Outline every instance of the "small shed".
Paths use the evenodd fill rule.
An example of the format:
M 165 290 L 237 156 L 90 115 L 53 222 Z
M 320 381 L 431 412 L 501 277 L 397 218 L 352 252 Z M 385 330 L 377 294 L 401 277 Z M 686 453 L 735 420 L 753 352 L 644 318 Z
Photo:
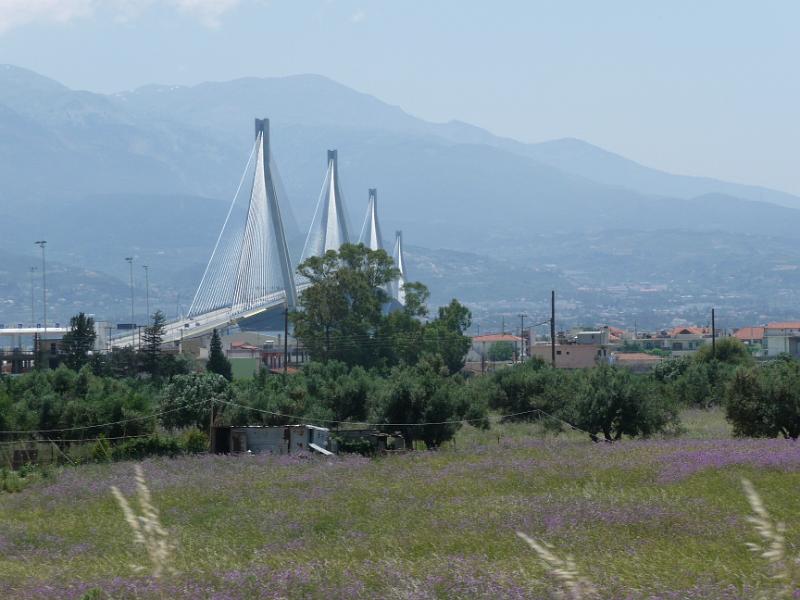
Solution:
M 330 454 L 330 438 L 329 429 L 307 424 L 298 425 L 270 426 L 214 427 L 213 451 L 217 453 L 268 453 L 280 455 L 304 452 L 315 452 L 323 454 Z

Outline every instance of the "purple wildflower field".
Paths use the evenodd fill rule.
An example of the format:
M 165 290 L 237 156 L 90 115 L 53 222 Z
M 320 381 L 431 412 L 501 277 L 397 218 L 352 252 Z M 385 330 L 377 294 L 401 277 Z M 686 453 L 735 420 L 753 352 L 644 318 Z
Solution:
M 744 546 L 756 536 L 746 518 L 751 513 L 739 482 L 744 475 L 755 483 L 772 515 L 787 522 L 789 549 L 800 540 L 797 488 L 800 483 L 800 445 L 784 440 L 683 439 L 621 442 L 612 446 L 571 439 L 546 439 L 517 435 L 495 439 L 477 434 L 446 450 L 373 459 L 247 456 L 237 457 L 207 456 L 145 461 L 141 466 L 174 549 L 166 572 L 158 579 L 151 577 L 146 552 L 136 544 L 109 487 L 117 486 L 128 499 L 136 496 L 132 462 L 69 468 L 18 493 L 0 495 L 0 598 L 141 598 L 204 599 L 297 598 L 556 598 L 556 583 L 533 552 L 515 534 L 516 530 L 552 545 L 556 554 L 573 556 L 581 574 L 596 584 L 602 597 L 626 599 L 749 598 L 770 585 L 763 561 Z

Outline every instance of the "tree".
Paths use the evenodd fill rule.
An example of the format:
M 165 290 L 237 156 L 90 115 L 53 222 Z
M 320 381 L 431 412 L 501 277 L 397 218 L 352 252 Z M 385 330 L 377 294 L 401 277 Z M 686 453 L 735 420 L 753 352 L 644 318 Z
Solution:
M 668 399 L 656 393 L 649 380 L 643 377 L 634 375 L 626 369 L 605 365 L 588 370 L 583 376 L 574 400 L 565 412 L 566 420 L 589 433 L 592 439 L 597 439 L 598 434 L 602 434 L 606 441 L 618 440 L 624 435 L 632 436 L 647 436 L 676 427 L 679 423 L 677 406 Z
M 712 344 L 708 343 L 702 346 L 695 355 L 695 361 L 703 363 L 707 363 L 715 360 L 727 364 L 736 366 L 753 364 L 754 360 L 747 347 L 742 341 L 734 337 L 726 337 L 717 339 L 712 351 Z
M 486 417 L 485 411 L 480 415 L 480 405 L 470 405 L 462 401 L 464 394 L 463 385 L 448 376 L 448 370 L 440 356 L 426 355 L 414 367 L 396 367 L 378 393 L 375 411 L 380 422 L 387 423 L 383 430 L 391 432 L 399 429 L 411 449 L 415 439 L 422 439 L 429 449 L 434 449 L 453 437 L 461 425 L 460 419 L 470 418 L 481 419 Z M 400 423 L 405 425 L 396 426 L 391 423 Z
M 142 350 L 142 366 L 145 372 L 149 373 L 153 377 L 158 377 L 163 372 L 161 361 L 161 348 L 165 331 L 166 318 L 162 311 L 158 310 L 152 316 L 152 321 L 150 325 L 144 329 L 144 333 L 143 337 L 144 347 Z
M 216 329 L 214 329 L 212 335 L 210 343 L 209 356 L 206 366 L 207 371 L 221 375 L 230 382 L 233 378 L 232 373 L 232 367 L 230 361 L 223 352 L 220 337 Z
M 514 356 L 515 349 L 513 344 L 508 341 L 498 341 L 490 346 L 488 353 L 489 360 L 494 361 L 506 361 L 511 360 Z
M 62 339 L 62 347 L 65 355 L 63 361 L 66 366 L 75 371 L 80 370 L 83 366 L 89 362 L 89 353 L 94 347 L 96 336 L 94 318 L 86 316 L 82 311 L 78 315 L 74 316 L 70 319 L 70 331 L 65 334 Z
M 302 341 L 314 360 L 339 360 L 349 365 L 374 366 L 379 360 L 382 354 L 376 351 L 384 341 L 377 336 L 383 320 L 383 306 L 389 301 L 384 287 L 398 275 L 392 260 L 383 250 L 372 250 L 362 245 L 345 244 L 337 251 L 330 250 L 322 257 L 312 256 L 298 266 L 298 272 L 311 284 L 300 295 L 301 310 L 291 315 L 296 337 Z
M 463 368 L 466 355 L 471 344 L 471 339 L 464 334 L 471 324 L 471 315 L 470 310 L 454 299 L 449 304 L 439 308 L 437 318 L 425 325 L 423 336 L 422 351 L 437 354 L 442 357 L 450 373 L 455 374 Z
M 204 430 L 208 427 L 212 401 L 221 401 L 215 408 L 215 413 L 220 416 L 226 411 L 226 402 L 231 402 L 235 399 L 227 379 L 215 373 L 194 373 L 186 375 L 179 375 L 173 378 L 162 390 L 160 400 L 161 411 L 169 411 L 161 415 L 160 419 L 163 426 L 168 429 L 188 427 L 196 427 Z
M 796 361 L 776 360 L 761 368 L 755 367 L 742 367 L 737 370 L 727 390 L 726 417 L 732 423 L 735 436 L 769 437 L 782 436 L 789 439 L 797 439 L 800 435 L 800 365 Z

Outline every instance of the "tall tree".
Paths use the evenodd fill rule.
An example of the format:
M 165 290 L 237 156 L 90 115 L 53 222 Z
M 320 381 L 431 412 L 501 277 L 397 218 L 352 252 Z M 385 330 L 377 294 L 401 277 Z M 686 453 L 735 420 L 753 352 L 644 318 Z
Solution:
M 96 334 L 94 326 L 94 318 L 86 316 L 82 311 L 78 315 L 74 316 L 70 319 L 70 331 L 63 336 L 62 343 L 62 347 L 65 354 L 64 359 L 65 365 L 71 369 L 77 371 L 89 362 L 89 352 L 93 349 L 96 338 Z
M 385 342 L 378 336 L 383 319 L 383 306 L 389 301 L 384 287 L 398 275 L 392 260 L 383 250 L 372 250 L 362 245 L 345 244 L 337 251 L 330 250 L 322 257 L 311 257 L 298 266 L 298 271 L 311 285 L 302 292 L 300 299 L 301 310 L 291 315 L 296 334 L 316 361 L 339 360 L 349 365 L 373 366 L 380 360 L 379 345 Z
M 165 332 L 166 318 L 162 311 L 158 310 L 152 316 L 152 321 L 150 325 L 144 329 L 144 333 L 143 338 L 144 346 L 142 350 L 142 364 L 144 371 L 155 377 L 161 376 L 162 370 L 162 349 L 163 337 Z
M 454 298 L 450 304 L 439 308 L 437 318 L 426 325 L 422 347 L 424 351 L 437 354 L 441 356 L 451 374 L 457 373 L 463 368 L 466 355 L 472 342 L 465 332 L 471 324 L 471 312 Z
M 209 352 L 209 358 L 206 365 L 207 371 L 221 375 L 230 382 L 232 379 L 232 367 L 230 361 L 224 354 L 220 337 L 216 329 L 214 329 L 211 338 Z

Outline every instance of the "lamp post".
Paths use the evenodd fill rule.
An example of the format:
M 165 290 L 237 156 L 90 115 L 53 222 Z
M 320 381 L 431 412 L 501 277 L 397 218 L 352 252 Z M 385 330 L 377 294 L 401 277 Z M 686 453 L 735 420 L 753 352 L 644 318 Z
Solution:
M 148 322 L 151 317 L 149 301 L 149 265 L 142 265 L 145 272 L 146 284 L 146 304 L 147 318 Z
M 34 286 L 34 274 L 37 269 L 35 266 L 31 266 L 30 269 L 31 298 L 31 320 L 32 326 L 35 326 L 36 319 L 35 318 L 35 300 L 34 293 L 35 295 Z
M 44 329 L 42 342 L 46 344 L 47 336 L 47 303 L 46 272 L 45 248 L 47 241 L 45 240 L 39 240 L 34 243 L 41 248 L 42 256 L 42 264 L 43 308 L 43 325 Z M 44 360 L 45 353 L 44 349 L 42 353 L 43 361 L 49 364 L 49 360 Z
M 131 328 L 135 327 L 134 304 L 134 289 L 133 266 L 133 257 L 126 257 L 125 260 L 129 263 L 130 271 L 130 284 L 131 306 Z

